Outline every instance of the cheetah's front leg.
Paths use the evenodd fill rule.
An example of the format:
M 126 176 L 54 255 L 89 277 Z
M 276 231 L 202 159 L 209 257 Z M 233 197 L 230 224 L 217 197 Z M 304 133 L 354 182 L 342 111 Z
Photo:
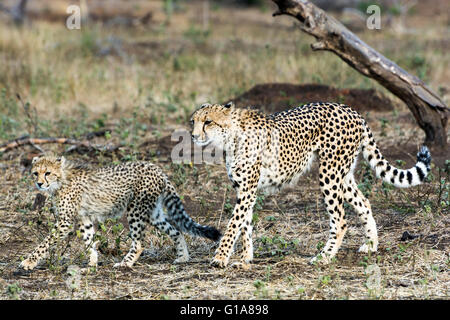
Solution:
M 257 182 L 251 187 L 247 184 L 241 186 L 238 191 L 238 196 L 231 220 L 229 221 L 226 232 L 222 238 L 212 261 L 212 265 L 220 267 L 224 267 L 228 265 L 229 259 L 233 251 L 235 242 L 242 231 L 243 243 L 242 264 L 248 264 L 253 258 L 253 248 L 251 236 L 252 232 L 251 224 L 253 208 L 256 200 Z
M 66 221 L 62 221 L 61 223 L 57 223 L 56 227 L 56 231 L 51 233 L 28 257 L 28 258 L 22 261 L 19 266 L 27 270 L 31 270 L 35 268 L 41 259 L 43 259 L 48 255 L 50 247 L 54 245 L 57 242 L 63 239 L 68 235 L 70 228 L 70 224 Z
M 26 270 L 31 270 L 35 268 L 39 261 L 47 256 L 51 247 L 68 236 L 69 232 L 72 228 L 72 224 L 75 217 L 78 211 L 78 195 L 74 199 L 69 191 L 67 193 L 67 197 L 60 199 L 60 202 L 66 204 L 63 206 L 58 206 L 56 210 L 59 214 L 59 218 L 56 224 L 56 229 L 54 232 L 53 229 L 48 237 L 29 255 L 27 259 L 23 260 L 19 265 Z

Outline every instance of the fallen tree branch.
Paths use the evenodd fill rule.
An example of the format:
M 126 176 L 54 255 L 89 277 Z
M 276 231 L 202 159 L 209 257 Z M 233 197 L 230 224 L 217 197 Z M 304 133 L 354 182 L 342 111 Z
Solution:
M 69 152 L 75 149 L 81 147 L 87 148 L 89 150 L 93 150 L 107 152 L 112 152 L 120 148 L 122 145 L 116 145 L 108 144 L 104 145 L 98 144 L 93 144 L 88 141 L 81 141 L 73 139 L 67 138 L 56 138 L 52 137 L 48 138 L 31 138 L 28 136 L 24 136 L 17 139 L 12 140 L 4 144 L 0 145 L 0 152 L 3 153 L 19 147 L 25 145 L 35 145 L 55 143 L 62 144 L 68 144 L 73 146 L 66 151 Z
M 15 24 L 20 25 L 22 25 L 25 19 L 25 13 L 26 7 L 28 0 L 19 0 L 16 5 L 11 8 L 8 8 L 4 6 L 4 5 L 0 3 L 0 11 L 2 11 L 10 15 Z
M 310 35 L 314 36 L 317 42 L 311 45 L 313 50 L 324 50 L 333 52 L 352 67 L 364 75 L 375 80 L 403 101 L 408 107 L 414 116 L 420 128 L 424 130 L 426 136 L 424 143 L 435 150 L 446 151 L 448 147 L 446 128 L 450 110 L 441 99 L 418 78 L 410 74 L 366 44 L 337 20 L 326 14 L 323 10 L 306 0 L 272 0 L 279 8 L 272 16 L 288 15 L 297 19 L 300 23 L 301 30 Z

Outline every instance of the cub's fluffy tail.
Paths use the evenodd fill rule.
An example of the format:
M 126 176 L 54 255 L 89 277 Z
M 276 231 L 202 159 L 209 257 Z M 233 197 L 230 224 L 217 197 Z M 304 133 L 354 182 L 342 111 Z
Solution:
M 168 185 L 168 187 L 164 195 L 163 204 L 166 208 L 168 212 L 168 218 L 183 232 L 185 232 L 195 236 L 198 236 L 210 239 L 214 241 L 218 241 L 222 236 L 219 230 L 211 226 L 204 226 L 197 223 L 187 214 L 185 210 L 181 200 L 172 185 Z
M 367 160 L 370 165 L 375 171 L 377 177 L 397 187 L 404 188 L 418 185 L 422 183 L 430 171 L 431 156 L 427 146 L 422 146 L 417 155 L 417 162 L 415 166 L 409 169 L 399 169 L 392 166 L 382 155 L 375 142 L 369 128 L 367 127 L 362 144 L 363 157 Z

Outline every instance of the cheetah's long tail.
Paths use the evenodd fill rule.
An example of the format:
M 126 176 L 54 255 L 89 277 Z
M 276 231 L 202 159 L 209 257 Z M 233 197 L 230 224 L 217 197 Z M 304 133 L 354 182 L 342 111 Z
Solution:
M 392 166 L 382 155 L 376 144 L 372 134 L 367 127 L 362 145 L 363 156 L 369 163 L 372 169 L 374 169 L 377 177 L 397 187 L 404 188 L 418 185 L 423 182 L 430 171 L 431 155 L 427 147 L 423 145 L 417 155 L 417 162 L 415 166 L 409 169 L 399 169 Z
M 182 232 L 186 232 L 192 235 L 206 238 L 210 239 L 214 241 L 218 241 L 222 236 L 219 230 L 211 226 L 205 226 L 195 222 L 186 212 L 184 208 L 183 204 L 179 196 L 175 191 L 173 186 L 169 186 L 165 193 L 163 200 L 163 204 L 166 208 L 168 212 L 168 217 Z

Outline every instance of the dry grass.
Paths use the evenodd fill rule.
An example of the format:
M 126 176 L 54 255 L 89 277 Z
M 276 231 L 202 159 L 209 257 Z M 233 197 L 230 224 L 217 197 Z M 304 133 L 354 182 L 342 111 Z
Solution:
M 331 53 L 312 53 L 309 48 L 310 38 L 292 27 L 292 21 L 287 18 L 272 19 L 270 12 L 253 9 L 212 8 L 209 30 L 203 30 L 197 7 L 185 5 L 185 12 L 175 12 L 169 25 L 165 24 L 164 11 L 155 7 L 157 20 L 149 25 L 132 28 L 112 27 L 94 24 L 83 27 L 81 31 L 69 31 L 59 23 L 40 20 L 18 29 L 0 20 L 0 105 L 1 117 L 0 138 L 2 142 L 21 135 L 82 137 L 88 132 L 112 127 L 110 136 L 95 138 L 101 143 L 124 143 L 124 148 L 112 154 L 95 152 L 67 155 L 100 164 L 137 159 L 148 159 L 162 166 L 176 184 L 189 213 L 195 220 L 224 230 L 235 202 L 223 165 L 178 165 L 170 162 L 170 135 L 174 129 L 187 128 L 187 118 L 199 103 L 207 101 L 225 101 L 242 93 L 259 83 L 275 82 L 298 83 L 321 83 L 338 87 L 375 88 L 392 98 L 397 107 L 394 112 L 370 112 L 365 115 L 386 157 L 392 161 L 405 160 L 404 168 L 411 165 L 423 136 L 407 109 L 381 87 L 362 77 Z M 328 222 L 320 196 L 314 169 L 294 188 L 275 196 L 259 198 L 254 221 L 255 261 L 250 270 L 216 269 L 208 266 L 215 249 L 208 240 L 187 238 L 192 260 L 188 264 L 172 265 L 175 256 L 173 243 L 165 236 L 149 227 L 146 240 L 149 249 L 132 270 L 116 270 L 111 267 L 129 248 L 125 221 L 107 223 L 99 235 L 107 244 L 100 258 L 102 266 L 83 275 L 71 287 L 67 267 L 71 265 L 83 266 L 86 261 L 80 240 L 72 235 L 61 255 L 55 254 L 33 273 L 25 273 L 17 269 L 19 260 L 44 238 L 55 219 L 48 205 L 38 210 L 32 210 L 35 194 L 28 168 L 30 156 L 38 152 L 31 145 L 2 155 L 0 166 L 3 187 L 0 196 L 0 299 L 7 299 L 384 299 L 449 299 L 449 173 L 434 166 L 432 179 L 422 187 L 405 190 L 392 189 L 369 179 L 363 163 L 358 167 L 360 187 L 368 193 L 379 229 L 380 251 L 372 255 L 356 254 L 362 240 L 361 228 L 350 210 L 350 229 L 335 262 L 327 266 L 310 266 L 307 261 L 318 252 L 317 246 L 327 238 Z M 447 100 L 450 80 L 446 20 L 432 16 L 422 20 L 412 15 L 415 25 L 425 37 L 414 35 L 397 35 L 388 28 L 380 32 L 363 32 L 361 38 L 413 73 L 421 77 Z M 22 106 L 13 98 L 17 91 L 36 111 L 36 116 L 26 117 Z M 370 269 L 375 265 L 380 269 L 380 285 L 373 287 Z M 420 236 L 412 240 L 401 241 L 404 231 Z M 45 146 L 45 150 L 64 151 L 62 146 Z M 450 156 L 445 154 L 439 159 L 442 167 Z M 125 225 L 123 230 L 117 227 L 117 222 Z

